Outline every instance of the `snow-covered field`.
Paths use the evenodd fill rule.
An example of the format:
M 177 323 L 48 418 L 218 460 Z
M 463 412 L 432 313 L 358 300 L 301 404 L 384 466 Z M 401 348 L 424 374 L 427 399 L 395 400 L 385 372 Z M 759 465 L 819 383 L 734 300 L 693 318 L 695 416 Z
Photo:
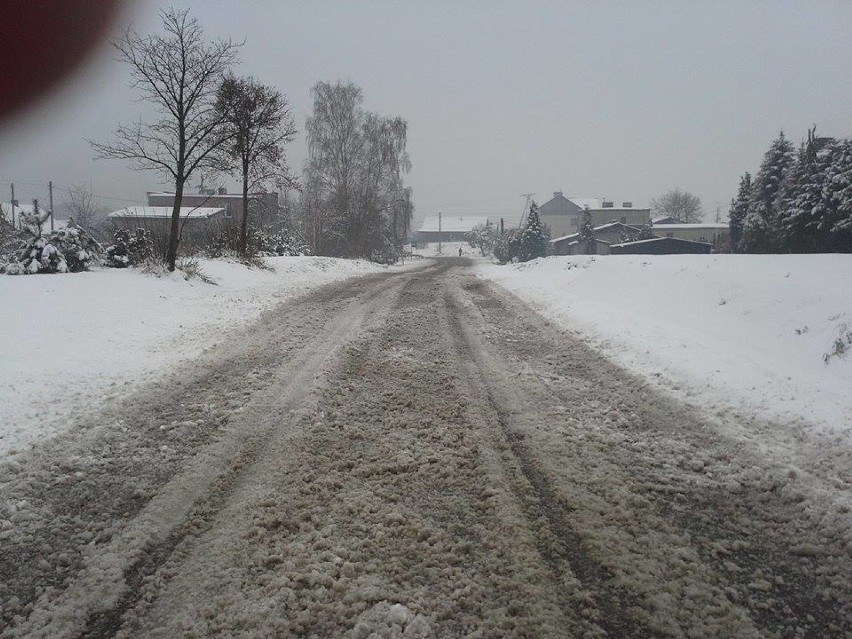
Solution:
M 755 415 L 761 418 L 807 424 L 809 430 L 826 435 L 843 433 L 843 439 L 852 438 L 852 353 L 830 356 L 838 339 L 852 349 L 852 255 L 685 255 L 681 256 L 604 256 L 550 257 L 523 264 L 501 266 L 479 261 L 476 273 L 511 290 L 558 324 L 584 335 L 613 358 L 683 398 L 719 416 L 733 417 L 739 424 Z
M 284 257 L 267 259 L 274 271 L 255 269 L 223 260 L 200 260 L 204 274 L 215 279 L 217 286 L 194 279 L 186 281 L 179 273 L 160 278 L 133 270 L 106 269 L 76 274 L 10 277 L 0 275 L 0 454 L 31 444 L 58 431 L 74 416 L 103 400 L 122 396 L 178 362 L 189 360 L 277 303 L 321 285 L 354 276 L 386 271 L 390 268 L 366 262 L 315 257 Z

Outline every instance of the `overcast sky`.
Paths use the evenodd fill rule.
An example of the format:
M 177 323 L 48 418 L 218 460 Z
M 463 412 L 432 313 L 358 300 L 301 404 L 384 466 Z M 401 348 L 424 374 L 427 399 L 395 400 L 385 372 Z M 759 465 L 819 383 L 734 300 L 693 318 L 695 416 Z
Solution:
M 852 2 L 639 2 L 364 2 L 200 1 L 175 3 L 191 9 L 209 35 L 246 39 L 237 73 L 253 75 L 280 90 L 289 98 L 300 131 L 311 108 L 310 88 L 317 80 L 351 80 L 363 88 L 367 109 L 407 119 L 416 217 L 438 212 L 518 216 L 523 205 L 522 193 L 534 192 L 540 204 L 562 189 L 567 196 L 604 197 L 641 204 L 675 186 L 699 195 L 711 219 L 719 205 L 724 215 L 742 172 L 756 170 L 765 149 L 782 128 L 797 144 L 814 123 L 823 135 L 852 136 Z M 134 172 L 118 161 L 95 161 L 85 138 L 107 140 L 116 125 L 137 119 L 145 110 L 128 87 L 128 72 L 105 44 L 73 80 L 0 130 L 0 197 L 9 200 L 8 183 L 14 181 L 19 201 L 46 196 L 48 179 L 62 188 L 85 182 L 112 208 L 145 201 L 145 191 L 167 187 L 156 174 Z M 158 31 L 160 2 L 131 2 L 121 18 L 143 32 Z M 287 150 L 295 167 L 301 167 L 307 151 L 301 136 Z

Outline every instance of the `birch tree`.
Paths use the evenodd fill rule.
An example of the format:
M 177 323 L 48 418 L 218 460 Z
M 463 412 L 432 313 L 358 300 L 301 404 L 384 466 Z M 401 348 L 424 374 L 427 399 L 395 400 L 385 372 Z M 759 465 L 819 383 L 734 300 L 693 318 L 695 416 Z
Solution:
M 362 107 L 362 91 L 351 82 L 332 84 L 321 82 L 313 87 L 314 107 L 306 125 L 309 147 L 309 162 L 306 170 L 304 208 L 315 252 L 368 258 L 396 250 L 401 233 L 406 233 L 413 211 L 410 189 L 405 187 L 403 177 L 410 169 L 410 161 L 406 150 L 407 124 L 401 117 L 389 118 L 365 111 Z

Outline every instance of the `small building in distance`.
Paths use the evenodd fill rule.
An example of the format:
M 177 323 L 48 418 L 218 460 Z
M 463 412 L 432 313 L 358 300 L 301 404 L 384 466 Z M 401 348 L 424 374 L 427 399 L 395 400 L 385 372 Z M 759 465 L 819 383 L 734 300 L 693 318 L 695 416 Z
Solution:
M 184 207 L 221 208 L 224 212 L 223 218 L 237 224 L 241 224 L 243 216 L 243 205 L 242 194 L 227 193 L 226 189 L 220 188 L 216 190 L 204 188 L 202 193 L 184 193 L 180 204 Z M 265 223 L 274 221 L 278 214 L 278 194 L 274 192 L 249 193 L 249 202 L 250 222 Z M 175 194 L 171 192 L 148 192 L 147 197 L 149 207 L 170 207 L 174 205 Z
M 725 223 L 653 223 L 652 232 L 658 236 L 708 243 L 714 246 L 727 243 L 730 233 L 729 225 Z
M 473 216 L 442 214 L 441 216 L 435 215 L 425 217 L 420 227 L 415 234 L 415 241 L 421 246 L 428 243 L 440 241 L 445 242 L 457 242 L 466 241 L 466 236 L 474 227 L 490 225 L 488 216 Z
M 154 231 L 162 230 L 168 231 L 171 222 L 172 206 L 129 206 L 122 209 L 111 212 L 108 216 L 115 227 L 128 229 L 143 228 Z M 180 211 L 180 216 L 185 228 L 217 222 L 226 220 L 225 209 L 221 207 L 203 207 L 181 206 Z
M 654 217 L 651 221 L 652 225 L 663 224 L 681 224 L 685 222 L 677 218 L 670 216 L 660 216 Z
M 115 229 L 124 229 L 132 231 L 140 228 L 148 231 L 158 253 L 164 252 L 169 236 L 172 212 L 172 206 L 129 206 L 109 214 L 108 218 Z M 189 206 L 180 208 L 181 226 L 181 246 L 185 248 L 197 248 L 208 242 L 211 237 L 227 228 L 233 222 L 225 217 L 225 209 L 221 207 L 194 207 Z
M 660 255 L 683 254 L 710 254 L 713 248 L 711 244 L 670 237 L 655 237 L 649 239 L 617 244 L 613 244 L 609 247 L 611 255 Z
M 541 220 L 551 229 L 551 237 L 563 237 L 579 231 L 585 211 L 590 213 L 592 226 L 599 226 L 614 222 L 636 226 L 648 225 L 651 221 L 650 208 L 635 207 L 631 201 L 622 201 L 620 204 L 614 201 L 601 198 L 566 198 L 561 191 L 557 191 L 552 198 L 539 207 L 539 213 Z
M 596 226 L 594 232 L 596 241 L 593 252 L 587 242 L 581 241 L 579 232 L 549 240 L 549 254 L 558 255 L 573 255 L 592 254 L 605 255 L 610 254 L 609 245 L 623 242 L 629 238 L 638 238 L 641 233 L 641 228 L 624 224 L 617 222 Z

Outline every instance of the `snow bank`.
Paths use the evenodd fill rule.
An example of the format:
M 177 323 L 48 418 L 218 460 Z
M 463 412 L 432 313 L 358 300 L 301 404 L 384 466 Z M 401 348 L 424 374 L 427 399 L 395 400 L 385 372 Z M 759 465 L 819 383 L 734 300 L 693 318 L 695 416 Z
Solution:
M 227 330 L 243 325 L 277 303 L 315 287 L 354 276 L 384 271 L 389 268 L 367 262 L 315 257 L 279 257 L 266 260 L 276 271 L 266 271 L 220 260 L 199 260 L 204 274 L 215 279 L 218 285 L 206 284 L 196 279 L 187 281 L 178 273 L 160 279 L 135 270 L 108 269 L 70 275 L 0 276 L 0 454 L 39 440 L 60 430 L 72 414 L 89 409 L 104 399 L 120 396 L 174 364 L 189 359 L 221 340 Z
M 477 273 L 504 286 L 564 327 L 578 331 L 623 364 L 692 402 L 717 413 L 752 414 L 765 418 L 808 423 L 825 433 L 844 431 L 852 436 L 852 353 L 852 344 L 847 344 L 847 353 L 825 357 L 835 350 L 835 340 L 852 341 L 852 255 L 675 255 L 671 256 L 602 256 L 552 257 L 518 265 L 477 264 Z

